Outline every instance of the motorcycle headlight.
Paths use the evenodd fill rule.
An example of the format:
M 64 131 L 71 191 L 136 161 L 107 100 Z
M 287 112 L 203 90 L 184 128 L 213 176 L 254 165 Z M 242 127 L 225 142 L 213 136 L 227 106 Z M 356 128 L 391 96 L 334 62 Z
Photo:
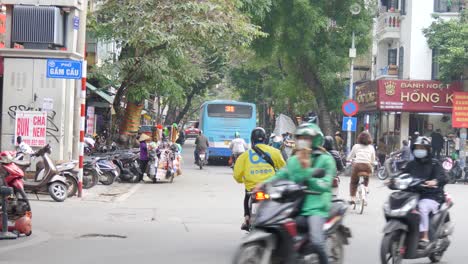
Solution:
M 384 211 L 387 216 L 394 217 L 402 217 L 406 215 L 407 215 L 408 212 L 413 209 L 416 208 L 418 201 L 416 198 L 413 198 L 402 206 L 401 208 L 397 209 L 391 210 L 390 206 L 388 202 L 384 204 Z
M 402 190 L 406 190 L 409 186 L 411 183 L 413 179 L 410 177 L 408 178 L 399 178 L 395 179 L 394 183 L 394 187 L 397 189 Z

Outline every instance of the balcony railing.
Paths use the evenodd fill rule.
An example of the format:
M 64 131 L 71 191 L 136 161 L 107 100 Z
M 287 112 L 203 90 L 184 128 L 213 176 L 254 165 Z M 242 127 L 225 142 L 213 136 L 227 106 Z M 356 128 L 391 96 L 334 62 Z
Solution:
M 399 38 L 400 36 L 400 25 L 401 21 L 400 17 L 400 13 L 396 12 L 384 12 L 386 13 L 381 13 L 379 17 L 378 16 L 377 34 L 379 38 L 379 39 L 392 38 Z
M 377 79 L 386 77 L 386 78 L 390 77 L 394 77 L 397 78 L 398 76 L 398 66 L 396 65 L 388 65 L 378 69 L 377 75 Z

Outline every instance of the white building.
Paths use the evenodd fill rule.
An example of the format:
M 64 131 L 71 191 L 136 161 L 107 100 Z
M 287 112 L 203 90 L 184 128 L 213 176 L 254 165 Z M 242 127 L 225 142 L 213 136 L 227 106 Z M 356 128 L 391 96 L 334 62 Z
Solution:
M 433 15 L 438 15 L 445 19 L 457 17 L 465 6 L 467 0 L 378 0 L 379 12 L 375 22 L 373 50 L 372 83 L 363 84 L 362 87 L 357 86 L 356 99 L 362 106 L 363 112 L 370 115 L 374 122 L 371 126 L 371 131 L 377 138 L 387 134 L 397 134 L 396 148 L 401 140 L 406 139 L 415 131 L 428 135 L 437 128 L 441 128 L 443 135 L 452 132 L 451 121 L 451 92 L 462 87 L 457 84 L 446 86 L 437 81 L 438 73 L 438 66 L 434 59 L 437 52 L 432 50 L 428 47 L 427 40 L 423 33 L 424 29 L 429 27 L 434 20 Z

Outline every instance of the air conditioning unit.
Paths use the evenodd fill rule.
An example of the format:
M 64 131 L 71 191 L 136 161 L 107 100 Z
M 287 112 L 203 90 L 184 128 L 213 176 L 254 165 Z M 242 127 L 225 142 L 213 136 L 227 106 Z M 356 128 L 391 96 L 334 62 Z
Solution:
M 18 43 L 23 44 L 25 48 L 40 49 L 50 49 L 58 46 L 63 48 L 65 41 L 65 15 L 58 7 L 50 6 L 33 6 L 15 5 L 13 9 L 12 20 L 12 33 L 11 37 L 13 43 Z

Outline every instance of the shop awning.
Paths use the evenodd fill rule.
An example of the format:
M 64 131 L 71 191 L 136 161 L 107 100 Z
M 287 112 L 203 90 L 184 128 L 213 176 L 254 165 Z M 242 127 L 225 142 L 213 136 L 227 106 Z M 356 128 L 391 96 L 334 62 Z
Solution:
M 105 91 L 100 90 L 94 86 L 89 83 L 86 83 L 86 87 L 94 93 L 98 95 L 103 99 L 109 103 L 109 104 L 113 104 L 113 97 L 104 92 Z

